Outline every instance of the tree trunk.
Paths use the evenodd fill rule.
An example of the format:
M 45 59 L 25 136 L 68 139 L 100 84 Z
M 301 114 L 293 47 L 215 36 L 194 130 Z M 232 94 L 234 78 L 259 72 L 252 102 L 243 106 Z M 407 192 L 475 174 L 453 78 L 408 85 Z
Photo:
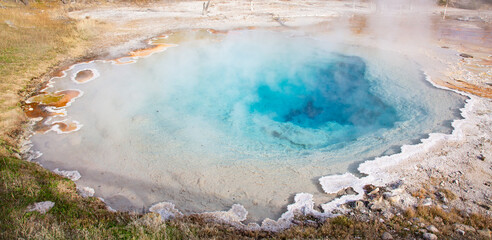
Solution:
M 203 5 L 202 15 L 206 15 L 208 13 L 209 3 L 210 5 L 210 0 L 208 2 L 204 2 Z
M 447 10 L 448 6 L 449 0 L 446 0 L 446 3 L 444 12 L 443 16 L 443 20 L 445 20 Z

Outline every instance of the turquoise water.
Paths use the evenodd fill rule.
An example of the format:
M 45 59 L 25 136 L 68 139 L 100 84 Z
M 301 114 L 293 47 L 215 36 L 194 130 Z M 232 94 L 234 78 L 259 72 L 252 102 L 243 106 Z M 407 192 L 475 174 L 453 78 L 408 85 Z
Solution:
M 250 213 L 250 220 L 278 217 L 294 193 L 307 192 L 322 195 L 316 180 L 321 176 L 352 171 L 357 163 L 378 156 L 398 152 L 401 145 L 414 143 L 430 132 L 451 132 L 450 121 L 459 117 L 457 112 L 464 102 L 457 94 L 432 87 L 414 62 L 398 54 L 354 46 L 333 45 L 329 40 L 290 36 L 282 33 L 255 31 L 237 31 L 230 33 L 220 40 L 210 39 L 189 41 L 129 65 L 116 65 L 100 62 L 78 65 L 68 72 L 68 76 L 55 82 L 53 90 L 77 88 L 85 93 L 68 108 L 68 118 L 79 121 L 83 126 L 79 132 L 58 135 L 53 132 L 33 137 L 34 148 L 44 153 L 39 162 L 51 169 L 79 170 L 83 176 L 79 183 L 91 187 L 113 207 L 122 210 L 142 210 L 159 201 L 171 201 L 186 213 L 228 209 L 234 203 L 243 204 Z M 97 69 L 101 77 L 85 84 L 76 84 L 68 79 L 75 71 L 87 68 Z
M 253 157 L 259 152 L 278 153 L 279 158 L 286 149 L 299 152 L 290 152 L 288 157 L 301 152 L 323 150 L 337 143 L 354 141 L 364 134 L 386 128 L 391 128 L 400 118 L 395 108 L 381 99 L 378 95 L 371 90 L 371 85 L 379 80 L 367 75 L 367 66 L 362 58 L 335 54 L 314 48 L 292 48 L 284 52 L 265 54 L 261 52 L 248 52 L 255 47 L 253 43 L 241 43 L 247 46 L 237 45 L 226 51 L 233 51 L 237 53 L 218 59 L 214 58 L 214 49 L 220 46 L 208 45 L 205 50 L 199 48 L 194 52 L 203 63 L 184 67 L 171 75 L 183 75 L 166 82 L 165 93 L 150 94 L 148 101 L 155 106 L 142 109 L 141 113 L 151 116 L 156 125 L 151 131 L 164 131 L 160 134 L 170 134 L 177 129 L 186 129 L 191 126 L 213 128 L 212 131 L 224 134 L 222 146 L 226 145 Z M 154 71 L 175 72 L 174 65 L 155 66 Z M 164 61 L 173 59 L 174 50 L 170 50 Z M 193 123 L 179 120 L 197 118 L 201 118 Z M 181 138 L 194 137 L 185 135 Z M 198 78 L 193 81 L 188 78 Z

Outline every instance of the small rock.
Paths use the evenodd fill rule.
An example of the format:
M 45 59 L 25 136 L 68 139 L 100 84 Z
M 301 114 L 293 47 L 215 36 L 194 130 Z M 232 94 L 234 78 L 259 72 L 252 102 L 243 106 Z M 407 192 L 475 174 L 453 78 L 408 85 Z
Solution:
M 80 179 L 81 177 L 80 173 L 77 171 L 70 171 L 60 170 L 57 168 L 53 170 L 54 173 L 67 178 L 73 181 L 76 181 Z
M 378 188 L 376 188 L 369 193 L 367 194 L 370 196 L 378 194 L 380 189 Z
M 439 191 L 440 192 L 436 192 L 436 195 L 439 199 L 440 200 L 444 203 L 447 203 L 448 201 L 445 194 Z
M 383 198 L 380 198 L 370 203 L 368 207 L 372 210 L 374 211 L 381 210 L 385 209 L 387 206 L 386 202 L 381 199 Z
M 387 200 L 393 196 L 394 195 L 390 192 L 385 192 L 382 194 L 383 198 Z
M 388 185 L 391 189 L 396 189 L 400 188 L 403 184 L 403 181 L 402 180 L 398 180 L 398 181 L 392 183 Z
M 424 239 L 429 240 L 436 240 L 438 239 L 436 235 L 431 233 L 424 233 L 423 236 Z
M 431 198 L 427 198 L 423 200 L 422 205 L 423 206 L 431 206 L 432 204 L 432 199 Z
M 311 220 L 307 220 L 303 223 L 307 226 L 313 227 L 315 228 L 319 226 L 319 224 L 315 221 Z
M 473 227 L 463 224 L 456 223 L 453 225 L 455 229 L 457 229 L 462 230 L 466 232 L 470 231 L 471 232 L 475 232 L 475 228 L 473 228 Z
M 337 195 L 338 196 L 350 195 L 354 195 L 358 194 L 352 187 L 348 187 L 348 188 L 343 189 L 338 192 Z
M 385 217 L 383 218 L 390 219 L 394 217 L 394 214 L 389 211 L 385 211 L 381 214 Z
M 5 20 L 4 22 L 8 27 L 12 28 L 16 28 L 16 26 L 12 23 L 13 22 L 9 20 Z
M 441 217 L 436 216 L 434 219 L 435 222 L 442 223 L 443 221 Z
M 117 212 L 117 211 L 108 205 L 107 204 L 106 208 L 108 211 L 113 212 Z
M 77 187 L 77 191 L 81 196 L 85 198 L 89 197 L 93 197 L 95 193 L 95 190 L 93 188 L 87 187 L 80 187 L 82 188 Z
M 434 233 L 438 233 L 439 231 L 435 226 L 431 225 L 427 227 L 427 230 Z
M 418 223 L 419 227 L 423 228 L 424 226 L 425 228 L 425 224 L 423 223 L 419 223 L 419 225 Z
M 492 238 L 492 234 L 490 230 L 486 229 L 482 230 L 477 230 L 477 232 L 479 235 L 485 237 L 483 238 L 488 238 L 488 239 Z
M 370 193 L 371 192 L 375 189 L 377 188 L 377 187 L 371 184 L 367 184 L 369 185 L 366 185 L 362 188 L 364 189 L 366 193 Z
M 461 235 L 465 235 L 465 231 L 461 230 L 462 229 L 457 229 L 456 232 Z
M 462 57 L 465 58 L 473 58 L 473 56 L 465 53 L 462 53 L 458 55 Z
M 36 211 L 42 214 L 44 214 L 52 208 L 55 204 L 54 202 L 48 201 L 45 201 L 41 202 L 35 203 L 27 207 L 27 211 L 29 212 Z
M 476 157 L 480 160 L 483 161 L 485 161 L 485 156 L 482 155 L 484 154 L 480 154 Z
M 365 206 L 364 202 L 360 201 L 354 201 L 349 203 L 350 207 L 351 207 L 357 210 L 361 210 L 365 208 Z
M 391 203 L 395 204 L 400 202 L 401 198 L 400 195 L 388 193 L 386 191 L 384 195 L 383 193 L 383 197 Z
M 382 239 L 385 240 L 392 240 L 393 239 L 392 235 L 388 232 L 384 232 L 382 236 Z
M 162 220 L 169 220 L 179 216 L 181 216 L 183 215 L 180 211 L 176 209 L 174 204 L 172 203 L 164 202 L 160 202 L 162 203 L 158 203 L 149 208 L 149 211 L 152 212 L 157 213 L 161 216 Z

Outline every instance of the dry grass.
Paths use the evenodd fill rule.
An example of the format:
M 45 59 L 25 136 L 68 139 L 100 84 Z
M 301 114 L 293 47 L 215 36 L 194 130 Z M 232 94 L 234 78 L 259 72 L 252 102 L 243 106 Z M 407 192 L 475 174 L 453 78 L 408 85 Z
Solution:
M 21 122 L 25 119 L 19 104 L 27 87 L 31 82 L 58 65 L 60 61 L 75 52 L 81 53 L 79 43 L 83 42 L 75 22 L 66 17 L 65 10 L 57 3 L 31 3 L 28 7 L 10 2 L 2 3 L 4 8 L 0 8 L 0 125 L 0 140 L 15 146 L 15 140 Z M 4 155 L 8 153 L 2 150 L 0 154 Z

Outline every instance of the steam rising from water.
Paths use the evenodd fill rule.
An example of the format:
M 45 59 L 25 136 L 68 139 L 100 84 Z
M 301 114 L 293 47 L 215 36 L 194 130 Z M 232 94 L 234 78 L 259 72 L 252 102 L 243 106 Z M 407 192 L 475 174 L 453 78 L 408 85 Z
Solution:
M 371 49 L 331 44 L 327 41 L 260 31 L 235 31 L 220 40 L 208 39 L 185 42 L 164 52 L 128 65 L 115 65 L 108 63 L 89 63 L 74 67 L 71 71 L 75 73 L 81 69 L 96 68 L 100 74 L 98 78 L 86 84 L 77 85 L 85 94 L 68 108 L 68 116 L 85 125 L 79 132 L 59 136 L 52 133 L 32 137 L 35 147 L 45 154 L 40 160 L 47 168 L 76 169 L 82 173 L 82 183 L 96 188 L 96 193 L 105 198 L 110 205 L 117 209 L 139 209 L 161 201 L 169 201 L 185 212 L 197 212 L 228 209 L 233 203 L 240 203 L 248 209 L 252 220 L 277 217 L 283 210 L 291 195 L 300 192 L 315 193 L 319 191 L 312 179 L 329 174 L 346 172 L 350 164 L 380 155 L 394 153 L 395 146 L 407 144 L 430 132 L 449 132 L 450 127 L 447 121 L 456 117 L 455 112 L 462 104 L 462 100 L 453 93 L 436 89 L 424 81 L 422 74 L 413 63 L 400 56 Z M 55 82 L 53 91 L 75 87 L 68 78 Z

